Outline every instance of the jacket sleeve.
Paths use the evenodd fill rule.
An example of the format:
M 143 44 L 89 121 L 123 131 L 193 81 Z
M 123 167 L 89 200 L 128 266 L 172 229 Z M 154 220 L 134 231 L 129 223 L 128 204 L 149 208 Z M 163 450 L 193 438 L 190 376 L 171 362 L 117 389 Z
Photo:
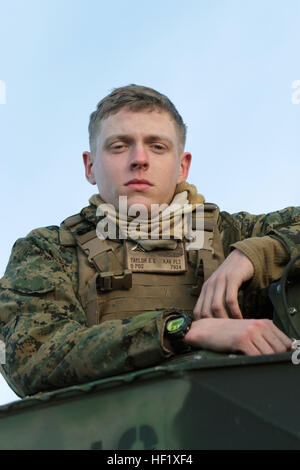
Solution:
M 254 215 L 244 212 L 231 215 L 225 212 L 220 212 L 219 227 L 223 244 L 225 257 L 229 254 L 232 249 L 237 248 L 249 257 L 254 267 L 254 277 L 243 286 L 239 293 L 239 302 L 244 318 L 273 318 L 273 307 L 269 299 L 268 290 L 270 283 L 280 278 L 285 267 L 289 260 L 300 253 L 300 207 L 290 207 L 283 210 L 266 214 Z M 295 271 L 300 273 L 300 264 L 295 267 Z
M 4 276 L 0 281 L 0 323 L 1 339 L 5 345 L 6 362 L 2 367 L 2 373 L 11 387 L 20 396 L 30 395 L 38 392 L 94 380 L 157 364 L 172 354 L 163 347 L 163 332 L 166 319 L 169 315 L 167 311 L 160 311 L 149 312 L 129 319 L 108 321 L 91 327 L 86 327 L 86 316 L 77 297 L 77 259 L 75 250 L 60 246 L 57 226 L 33 231 L 25 238 L 18 240 L 15 244 Z
M 252 215 L 246 212 L 241 212 L 231 215 L 226 212 L 220 212 L 219 225 L 225 253 L 226 257 L 229 253 L 233 243 L 253 237 L 257 237 L 270 236 L 280 242 L 284 247 L 288 255 L 289 259 L 297 255 L 300 251 L 300 207 L 289 207 L 279 211 L 266 214 L 256 215 Z

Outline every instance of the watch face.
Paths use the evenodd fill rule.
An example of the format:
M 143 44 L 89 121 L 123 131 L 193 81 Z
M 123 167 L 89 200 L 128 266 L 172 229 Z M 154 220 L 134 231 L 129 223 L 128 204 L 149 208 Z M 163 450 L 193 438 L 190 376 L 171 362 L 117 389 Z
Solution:
M 172 319 L 167 323 L 166 327 L 167 331 L 171 333 L 179 330 L 182 325 L 184 324 L 185 320 L 185 319 L 181 317 L 181 318 Z

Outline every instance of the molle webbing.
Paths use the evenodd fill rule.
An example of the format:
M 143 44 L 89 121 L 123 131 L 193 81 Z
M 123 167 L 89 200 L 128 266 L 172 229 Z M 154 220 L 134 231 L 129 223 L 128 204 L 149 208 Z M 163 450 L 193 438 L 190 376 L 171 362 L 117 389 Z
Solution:
M 86 255 L 90 263 L 93 264 L 99 274 L 98 288 L 103 291 L 108 291 L 114 289 L 129 289 L 132 285 L 132 276 L 130 271 L 126 269 L 123 269 L 124 263 L 116 255 L 116 251 L 104 240 L 100 240 L 97 236 L 95 227 L 88 230 L 89 227 L 80 227 L 76 230 L 72 230 L 72 232 L 77 244 Z M 78 224 L 78 216 L 76 215 L 64 220 L 64 225 L 70 229 L 71 229 Z
M 133 273 L 133 286 L 129 291 L 121 290 L 114 290 L 104 294 L 99 294 L 98 300 L 100 308 L 101 316 L 99 320 L 101 322 L 106 320 L 127 318 L 151 310 L 168 308 L 181 309 L 191 314 L 196 302 L 196 297 L 191 295 L 191 290 L 195 282 L 194 270 L 189 265 L 189 270 L 185 273 L 176 274 L 156 273 L 158 274 L 140 273 Z
M 168 308 L 179 308 L 192 313 L 203 283 L 219 265 L 224 259 L 223 250 L 217 226 L 218 208 L 213 204 L 204 204 L 204 245 L 202 249 L 187 251 L 187 271 L 183 273 L 170 272 L 164 273 L 131 272 L 126 265 L 125 244 L 118 240 L 100 240 L 97 236 L 95 227 L 90 224 L 79 214 L 68 218 L 61 225 L 61 244 L 71 245 L 69 237 L 71 232 L 76 242 L 77 247 L 79 278 L 79 289 L 78 294 L 86 314 L 88 327 L 107 320 L 124 318 L 136 315 L 149 310 Z
M 196 272 L 197 278 L 202 278 L 205 282 L 224 260 L 224 255 L 223 248 L 217 222 L 218 222 L 219 210 L 215 204 L 205 203 L 204 206 L 204 243 L 203 248 L 197 251 L 197 259 L 196 266 L 197 264 Z M 193 230 L 196 230 L 196 225 L 195 217 L 193 217 Z

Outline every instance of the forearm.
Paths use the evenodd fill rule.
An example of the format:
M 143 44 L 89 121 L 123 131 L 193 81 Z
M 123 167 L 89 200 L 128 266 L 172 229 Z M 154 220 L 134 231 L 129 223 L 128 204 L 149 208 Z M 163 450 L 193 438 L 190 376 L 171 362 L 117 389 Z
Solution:
M 163 347 L 163 331 L 168 312 L 155 311 L 122 320 L 107 321 L 92 327 L 87 327 L 86 316 L 78 297 L 77 261 L 76 251 L 71 248 L 67 250 L 59 244 L 56 228 L 52 229 L 47 228 L 35 231 L 15 244 L 5 275 L 0 281 L 0 335 L 6 346 L 6 364 L 2 366 L 5 378 L 18 395 L 22 396 L 56 388 L 94 380 L 129 371 L 137 368 L 153 366 L 172 353 Z
M 254 275 L 251 281 L 251 287 L 262 289 L 267 287 L 272 282 L 280 278 L 285 266 L 289 260 L 289 255 L 285 247 L 277 240 L 269 236 L 262 237 L 255 237 L 234 243 L 231 247 L 239 250 L 249 258 L 254 267 Z
M 163 333 L 165 321 L 169 314 L 155 311 L 146 313 L 129 319 L 109 321 L 89 328 L 67 318 L 61 318 L 49 323 L 49 317 L 45 314 L 26 315 L 19 315 L 2 329 L 2 337 L 6 345 L 6 363 L 4 367 L 5 374 L 15 389 L 19 390 L 22 396 L 56 388 L 94 380 L 154 365 L 171 354 L 163 348 Z

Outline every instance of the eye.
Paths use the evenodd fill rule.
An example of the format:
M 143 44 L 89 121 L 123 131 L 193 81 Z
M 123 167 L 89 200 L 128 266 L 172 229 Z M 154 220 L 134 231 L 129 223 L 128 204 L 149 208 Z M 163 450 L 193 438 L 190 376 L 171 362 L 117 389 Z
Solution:
M 111 147 L 110 147 L 112 151 L 118 152 L 122 151 L 127 148 L 127 145 L 123 143 L 118 143 L 111 145 Z
M 165 146 L 162 145 L 162 144 L 154 143 L 156 144 L 152 144 L 152 148 L 156 151 L 160 151 L 159 152 L 166 150 Z

